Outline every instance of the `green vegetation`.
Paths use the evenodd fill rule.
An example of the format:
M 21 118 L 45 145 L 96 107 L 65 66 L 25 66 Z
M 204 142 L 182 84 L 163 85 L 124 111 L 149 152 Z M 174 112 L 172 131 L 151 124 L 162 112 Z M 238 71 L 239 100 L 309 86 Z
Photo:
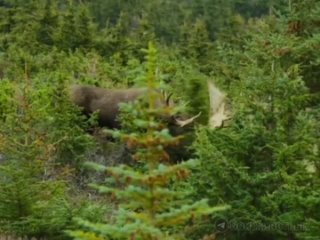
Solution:
M 259 1 L 228 0 L 220 1 L 198 0 L 152 0 L 148 1 L 100 0 L 64 1 L 0 0 L 0 236 L 23 236 L 40 239 L 222 239 L 238 240 L 259 239 L 318 239 L 320 235 L 320 92 L 320 4 L 318 0 Z M 99 129 L 94 115 L 88 119 L 69 99 L 69 86 L 74 83 L 92 85 L 108 88 L 149 87 L 149 93 L 145 99 L 134 104 L 122 106 L 122 128 L 118 130 Z M 231 118 L 221 127 L 214 129 L 207 125 L 211 113 L 207 80 L 222 88 L 227 98 L 226 106 L 232 111 Z M 195 125 L 186 129 L 173 128 L 168 121 L 178 110 L 185 115 L 201 114 Z M 174 107 L 154 107 L 159 88 L 173 94 Z
M 181 136 L 172 137 L 164 123 L 154 121 L 160 117 L 170 117 L 175 109 L 165 106 L 155 109 L 155 105 L 157 96 L 154 72 L 155 50 L 150 43 L 148 51 L 148 72 L 147 76 L 148 86 L 147 109 L 144 102 L 128 106 L 123 114 L 135 114 L 135 120 L 125 123 L 124 131 L 112 131 L 114 136 L 122 139 L 133 152 L 133 159 L 142 165 L 137 169 L 124 165 L 113 167 L 106 167 L 91 163 L 90 165 L 101 171 L 106 171 L 110 174 L 109 183 L 113 181 L 121 185 L 112 187 L 97 185 L 92 186 L 102 193 L 113 193 L 121 202 L 115 216 L 115 220 L 104 224 L 95 224 L 81 219 L 77 221 L 88 231 L 73 231 L 69 234 L 77 239 L 162 239 L 186 239 L 184 231 L 179 227 L 190 219 L 194 220 L 199 216 L 226 209 L 226 205 L 209 209 L 206 200 L 189 203 L 186 199 L 186 189 L 170 189 L 170 181 L 184 181 L 189 173 L 188 169 L 197 165 L 197 160 L 189 160 L 182 163 L 171 165 L 164 164 L 170 160 L 164 148 L 170 145 L 177 145 Z M 128 133 L 125 128 L 130 129 Z

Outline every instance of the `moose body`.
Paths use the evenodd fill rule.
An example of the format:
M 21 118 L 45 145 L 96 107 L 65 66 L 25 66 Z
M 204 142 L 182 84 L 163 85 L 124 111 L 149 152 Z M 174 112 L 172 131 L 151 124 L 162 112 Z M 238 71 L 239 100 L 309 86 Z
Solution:
M 118 121 L 119 109 L 121 103 L 128 103 L 133 102 L 144 96 L 149 93 L 147 88 L 112 89 L 108 89 L 96 87 L 79 85 L 73 85 L 70 89 L 70 97 L 72 102 L 78 106 L 81 107 L 84 114 L 89 115 L 97 111 L 98 111 L 98 120 L 99 126 L 103 127 L 114 128 L 120 128 L 120 124 Z M 164 107 L 172 103 L 170 101 L 170 96 L 167 98 L 162 95 L 156 89 L 155 107 Z M 182 127 L 192 122 L 197 116 L 184 120 L 179 120 L 173 116 L 170 120 L 174 122 L 178 126 Z
M 89 86 L 73 85 L 71 89 L 70 97 L 72 102 L 81 108 L 84 114 L 89 115 L 97 111 L 98 111 L 98 120 L 99 126 L 103 127 L 114 128 L 119 128 L 120 126 L 117 120 L 119 113 L 119 107 L 120 103 L 127 103 L 135 101 L 146 93 L 147 89 L 143 88 L 121 89 L 107 89 L 96 87 Z

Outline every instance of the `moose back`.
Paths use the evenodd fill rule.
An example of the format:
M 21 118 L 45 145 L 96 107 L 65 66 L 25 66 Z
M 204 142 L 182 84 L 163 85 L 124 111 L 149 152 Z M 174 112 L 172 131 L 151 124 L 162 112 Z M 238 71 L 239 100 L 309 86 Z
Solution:
M 137 100 L 147 94 L 148 89 L 146 88 L 113 89 L 108 89 L 90 86 L 80 85 L 72 85 L 70 88 L 70 98 L 72 102 L 76 105 L 80 107 L 85 115 L 89 115 L 97 111 L 98 111 L 98 120 L 99 126 L 103 127 L 112 128 L 119 128 L 121 127 L 118 119 L 120 104 L 133 102 Z M 189 118 L 185 119 L 181 119 L 177 116 L 172 116 L 169 120 L 179 127 L 183 127 L 193 122 L 199 115 Z M 170 96 L 166 97 L 158 93 L 155 102 L 155 107 L 159 107 L 169 105 L 173 103 L 170 100 Z

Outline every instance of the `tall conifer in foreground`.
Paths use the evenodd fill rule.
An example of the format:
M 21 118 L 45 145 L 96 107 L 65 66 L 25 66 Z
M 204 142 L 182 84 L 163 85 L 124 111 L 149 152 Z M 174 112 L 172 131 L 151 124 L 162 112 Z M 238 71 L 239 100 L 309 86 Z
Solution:
M 177 144 L 180 138 L 171 136 L 163 123 L 156 121 L 161 117 L 170 117 L 175 110 L 169 107 L 155 108 L 155 99 L 159 98 L 154 75 L 156 51 L 150 43 L 148 51 L 147 62 L 148 73 L 147 77 L 149 92 L 146 100 L 134 105 L 126 105 L 123 112 L 130 113 L 131 121 L 126 121 L 122 124 L 132 132 L 121 131 L 113 132 L 113 135 L 118 137 L 134 152 L 133 159 L 140 163 L 142 167 L 136 168 L 126 166 L 106 167 L 94 164 L 89 164 L 96 169 L 108 172 L 111 176 L 109 180 L 118 182 L 117 187 L 92 185 L 102 193 L 113 193 L 119 201 L 119 206 L 115 214 L 115 220 L 104 223 L 94 223 L 78 219 L 77 220 L 83 230 L 72 231 L 68 233 L 76 239 L 174 239 L 185 239 L 183 227 L 188 220 L 226 208 L 225 206 L 210 208 L 205 200 L 192 203 L 186 200 L 186 193 L 179 190 L 171 189 L 172 182 L 185 180 L 189 174 L 188 168 L 194 167 L 198 161 L 191 160 L 175 165 L 168 165 L 169 157 L 164 147 Z

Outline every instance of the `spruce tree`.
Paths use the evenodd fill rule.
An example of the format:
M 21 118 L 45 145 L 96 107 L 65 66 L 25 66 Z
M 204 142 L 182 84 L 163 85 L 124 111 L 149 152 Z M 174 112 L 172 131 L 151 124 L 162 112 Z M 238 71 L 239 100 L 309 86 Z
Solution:
M 31 237 L 54 239 L 63 239 L 63 230 L 71 225 L 71 219 L 76 214 L 82 215 L 82 210 L 79 206 L 82 200 L 77 196 L 78 200 L 71 200 L 70 195 L 70 187 L 74 178 L 71 173 L 80 169 L 81 157 L 91 145 L 91 140 L 80 127 L 81 118 L 76 115 L 77 111 L 67 100 L 64 78 L 57 79 L 57 82 L 52 81 L 50 86 L 40 78 L 29 78 L 29 66 L 25 65 L 24 80 L 16 81 L 5 79 L 0 82 L 0 199 L 0 235 L 7 235 L 21 237 Z M 96 209 L 92 204 L 91 209 Z M 73 184 L 73 188 L 77 185 Z
M 243 35 L 242 42 L 220 43 L 217 50 L 219 65 L 216 76 L 221 81 L 228 85 L 233 111 L 232 123 L 229 127 L 217 130 L 201 129 L 195 147 L 196 153 L 202 164 L 194 180 L 194 184 L 200 196 L 209 195 L 212 204 L 223 202 L 229 203 L 233 209 L 212 220 L 211 224 L 218 220 L 225 220 L 227 228 L 220 235 L 228 234 L 231 239 L 316 239 L 319 232 L 315 231 L 319 223 L 319 168 L 319 106 L 310 92 L 315 90 L 308 84 L 312 80 L 316 80 L 313 61 L 306 63 L 304 59 L 314 59 L 313 51 L 309 51 L 313 41 L 317 41 L 317 36 L 307 34 L 299 28 L 307 29 L 307 25 L 301 25 L 296 22 L 291 26 L 291 12 L 287 17 L 277 18 L 273 16 L 249 22 L 249 31 Z M 298 1 L 296 6 L 311 3 Z M 315 24 L 312 31 L 318 32 Z M 306 12 L 302 6 L 298 11 Z M 289 34 L 287 26 L 292 27 Z
M 209 214 L 215 211 L 225 209 L 225 207 L 209 208 L 205 199 L 192 203 L 186 200 L 186 193 L 178 189 L 172 189 L 171 182 L 185 180 L 189 173 L 188 168 L 196 166 L 197 161 L 191 160 L 175 165 L 168 165 L 169 157 L 165 150 L 165 146 L 176 145 L 181 136 L 172 137 L 163 123 L 157 121 L 158 117 L 169 117 L 174 111 L 167 107 L 155 108 L 155 101 L 159 96 L 156 90 L 156 83 L 154 73 L 155 49 L 149 44 L 147 59 L 148 69 L 147 78 L 149 91 L 146 100 L 137 105 L 124 107 L 124 111 L 130 112 L 130 122 L 124 121 L 127 131 L 119 131 L 113 132 L 113 136 L 118 136 L 133 152 L 132 158 L 142 165 L 138 169 L 127 166 L 107 167 L 95 164 L 89 164 L 96 169 L 106 171 L 111 175 L 108 182 L 118 182 L 118 187 L 93 185 L 98 190 L 103 193 L 112 193 L 119 201 L 119 206 L 115 214 L 114 220 L 104 223 L 93 223 L 79 219 L 77 220 L 83 230 L 72 231 L 68 233 L 76 239 L 186 239 L 185 233 L 182 228 L 189 219 L 195 219 L 202 214 Z
M 41 99 L 37 93 L 31 93 L 31 88 L 30 83 L 27 78 L 22 85 L 13 84 L 5 81 L 0 84 L 8 90 L 1 89 L 1 105 L 4 106 L 2 114 L 0 130 L 0 149 L 3 159 L 0 168 L 0 233 L 17 236 L 40 237 L 55 234 L 66 225 L 68 218 L 69 210 L 65 200 L 64 192 L 66 187 L 63 181 L 57 179 L 50 179 L 54 170 L 54 165 L 52 158 L 55 147 L 54 143 L 49 141 L 49 137 L 44 130 L 44 121 L 36 121 L 44 118 L 46 113 L 39 106 Z
M 43 11 L 43 15 L 40 20 L 40 26 L 37 35 L 38 41 L 44 44 L 51 46 L 55 43 L 55 37 L 56 33 L 58 30 L 58 12 L 57 5 L 56 1 L 51 0 L 47 0 L 44 7 Z

